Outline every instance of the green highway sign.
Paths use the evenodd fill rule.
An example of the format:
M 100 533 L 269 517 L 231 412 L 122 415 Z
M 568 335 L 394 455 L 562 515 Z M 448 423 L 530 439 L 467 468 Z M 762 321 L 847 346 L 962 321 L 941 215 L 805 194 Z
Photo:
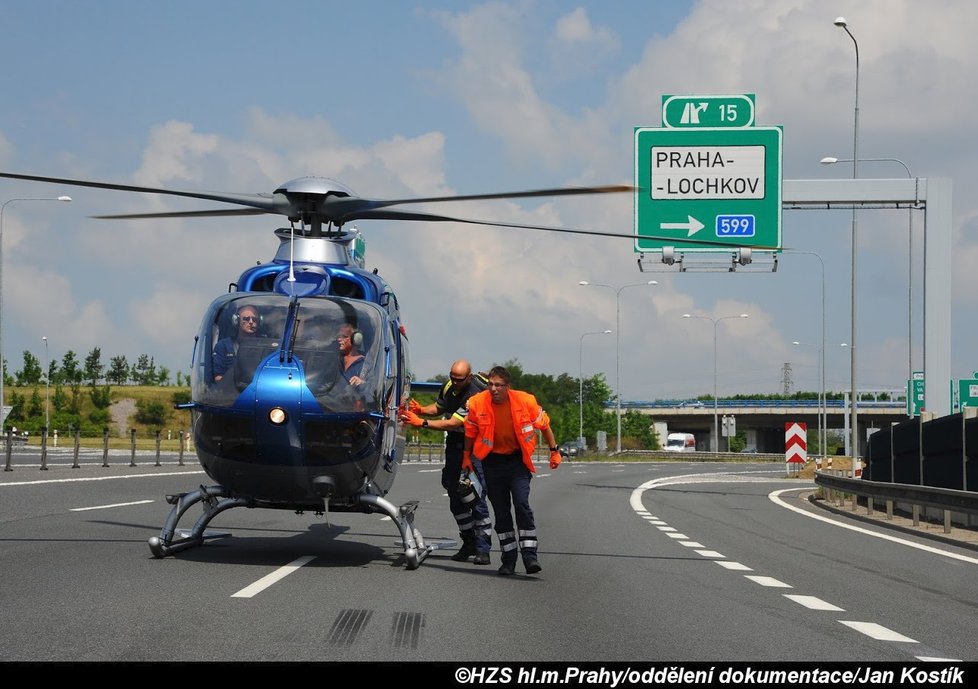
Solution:
M 965 408 L 978 408 L 978 377 L 971 379 L 960 379 L 958 382 L 958 395 L 959 407 L 962 411 Z
M 677 251 L 708 252 L 726 251 L 716 241 L 733 249 L 744 247 L 776 251 L 782 246 L 782 131 L 780 127 L 701 127 L 697 128 L 635 128 L 635 252 L 661 251 L 664 246 L 674 246 Z M 643 239 L 640 235 L 654 235 L 656 239 Z M 712 244 L 699 243 L 695 240 L 709 240 Z
M 755 105 L 755 94 L 711 96 L 694 96 L 662 95 L 662 126 L 668 128 L 729 127 L 749 127 L 754 125 Z
M 924 407 L 924 376 L 923 372 L 913 372 L 912 379 L 907 381 L 907 415 L 910 417 L 918 417 Z

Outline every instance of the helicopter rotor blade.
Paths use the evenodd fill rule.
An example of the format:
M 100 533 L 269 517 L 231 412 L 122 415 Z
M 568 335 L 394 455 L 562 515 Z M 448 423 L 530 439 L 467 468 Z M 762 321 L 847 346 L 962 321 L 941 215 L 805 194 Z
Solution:
M 377 201 L 369 201 L 369 208 L 373 209 L 405 204 L 481 200 L 547 197 L 612 193 L 633 192 L 638 188 L 628 185 L 607 185 L 603 186 L 551 188 L 513 192 L 445 196 L 437 197 L 424 197 L 400 199 Z
M 277 214 L 287 214 L 289 204 L 285 195 L 275 194 L 245 194 L 183 191 L 170 189 L 65 178 L 0 172 L 0 178 L 6 178 L 102 189 L 144 193 L 151 193 L 239 204 Z
M 144 213 L 103 215 L 89 216 L 95 219 L 132 219 L 165 218 L 204 217 L 235 216 L 241 216 L 262 215 L 274 212 L 260 209 L 246 208 L 240 209 L 221 209 L 197 211 Z
M 714 240 L 642 234 L 602 232 L 604 231 L 535 225 L 460 218 L 442 215 L 418 212 L 379 209 L 375 211 L 366 211 L 357 215 L 357 219 L 408 220 L 438 222 L 454 222 L 490 226 L 582 235 L 605 237 L 624 238 L 636 240 L 653 240 L 680 245 L 691 244 L 713 246 L 734 250 L 740 247 L 734 244 Z M 754 249 L 776 251 L 784 247 L 763 246 L 755 245 Z

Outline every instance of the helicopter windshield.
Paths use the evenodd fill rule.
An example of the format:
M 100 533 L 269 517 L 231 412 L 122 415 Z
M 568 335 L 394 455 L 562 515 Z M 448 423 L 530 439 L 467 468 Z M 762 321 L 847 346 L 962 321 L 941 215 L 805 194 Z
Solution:
M 382 411 L 386 382 L 385 334 L 381 310 L 373 304 L 333 297 L 309 297 L 293 302 L 287 296 L 271 293 L 232 293 L 215 301 L 205 315 L 195 348 L 192 384 L 195 402 L 210 406 L 236 406 L 254 401 L 256 392 L 248 389 L 261 384 L 263 398 L 280 394 L 294 398 L 294 381 L 301 380 L 307 389 L 299 399 L 315 398 L 316 405 L 303 403 L 304 411 L 345 412 Z

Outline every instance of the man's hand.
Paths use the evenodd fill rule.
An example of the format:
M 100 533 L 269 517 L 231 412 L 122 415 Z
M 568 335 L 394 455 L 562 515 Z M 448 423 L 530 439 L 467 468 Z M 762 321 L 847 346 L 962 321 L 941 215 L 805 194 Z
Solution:
M 415 413 L 411 411 L 405 411 L 401 413 L 400 418 L 403 423 L 417 427 L 423 426 L 424 420 Z
M 559 451 L 552 451 L 550 455 L 550 459 L 549 464 L 551 469 L 557 469 L 560 464 L 562 460 L 561 455 Z
M 470 471 L 474 471 L 474 467 L 470 451 L 464 451 L 463 454 L 461 466 L 463 470 Z
M 408 403 L 407 409 L 411 412 L 417 414 L 421 413 L 422 407 L 415 399 L 411 398 Z

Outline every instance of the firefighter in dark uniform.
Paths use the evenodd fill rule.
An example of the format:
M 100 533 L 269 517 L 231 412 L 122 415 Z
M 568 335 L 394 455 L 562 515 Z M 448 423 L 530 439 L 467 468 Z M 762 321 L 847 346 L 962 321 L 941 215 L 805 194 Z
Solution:
M 484 565 L 490 564 L 491 534 L 492 524 L 487 503 L 482 496 L 476 495 L 476 499 L 468 505 L 463 501 L 458 492 L 465 438 L 464 424 L 467 412 L 467 402 L 470 397 L 486 388 L 485 378 L 480 374 L 473 375 L 470 364 L 463 359 L 453 363 L 450 372 L 450 380 L 441 388 L 437 400 L 432 404 L 422 406 L 414 399 L 409 400 L 406 410 L 401 413 L 402 422 L 417 427 L 446 431 L 445 464 L 442 470 L 441 484 L 448 493 L 451 511 L 457 523 L 462 543 L 461 549 L 451 558 L 456 561 L 465 561 L 473 557 L 473 564 Z M 481 463 L 475 463 L 473 470 L 482 486 L 486 485 Z M 439 419 L 423 419 L 422 416 L 443 416 Z

